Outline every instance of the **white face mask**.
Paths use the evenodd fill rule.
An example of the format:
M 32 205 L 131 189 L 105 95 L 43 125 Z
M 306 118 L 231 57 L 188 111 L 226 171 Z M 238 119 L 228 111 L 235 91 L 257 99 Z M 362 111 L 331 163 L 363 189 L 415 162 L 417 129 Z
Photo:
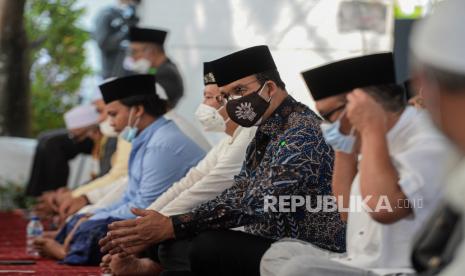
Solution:
M 144 74 L 148 73 L 151 67 L 151 63 L 148 59 L 142 58 L 135 60 L 132 57 L 128 56 L 123 60 L 123 65 L 124 69 L 135 72 L 140 74 Z
M 110 119 L 109 117 L 98 125 L 102 134 L 107 137 L 117 137 L 118 134 L 110 124 Z
M 212 132 L 224 132 L 226 129 L 226 124 L 229 120 L 229 118 L 225 121 L 219 112 L 223 107 L 223 106 L 218 109 L 212 107 L 203 103 L 201 103 L 197 109 L 195 113 L 196 118 L 198 119 L 204 128 L 205 131 Z

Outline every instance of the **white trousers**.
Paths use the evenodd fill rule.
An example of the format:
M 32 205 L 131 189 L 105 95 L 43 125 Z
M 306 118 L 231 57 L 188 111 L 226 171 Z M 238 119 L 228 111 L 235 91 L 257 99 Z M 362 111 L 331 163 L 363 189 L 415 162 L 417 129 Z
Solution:
M 303 241 L 288 239 L 284 239 L 273 244 L 267 251 L 262 258 L 260 266 L 261 276 L 336 276 L 345 275 L 349 276 L 362 275 L 368 276 L 377 275 L 372 272 L 343 264 L 333 259 L 344 256 L 343 254 L 339 254 L 326 251 Z

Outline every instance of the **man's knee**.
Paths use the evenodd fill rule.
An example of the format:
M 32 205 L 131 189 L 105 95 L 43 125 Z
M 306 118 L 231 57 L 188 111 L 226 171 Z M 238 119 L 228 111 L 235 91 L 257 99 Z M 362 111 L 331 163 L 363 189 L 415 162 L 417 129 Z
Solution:
M 159 261 L 165 269 L 173 271 L 186 270 L 190 270 L 189 252 L 190 250 L 190 240 L 175 240 L 169 241 L 163 243 L 158 246 L 158 257 L 157 255 Z M 152 256 L 151 260 L 155 260 Z
M 296 249 L 296 243 L 291 241 L 287 241 L 283 242 L 279 242 L 273 243 L 263 256 L 260 263 L 260 267 L 261 275 L 265 275 L 269 276 L 273 275 L 277 275 L 283 264 L 287 262 L 294 257 L 301 254 L 301 253 L 298 247 Z M 289 250 L 290 247 L 293 250 Z
M 208 231 L 210 232 L 205 232 L 198 235 L 193 239 L 191 247 L 189 253 L 189 258 L 193 267 L 196 264 L 204 263 L 209 263 L 216 262 L 210 256 L 219 256 L 216 254 L 221 254 L 221 250 L 219 250 L 218 246 L 218 242 L 221 242 L 219 233 L 215 231 Z
M 311 264 L 311 258 L 308 257 L 310 256 L 298 256 L 287 260 L 288 261 L 282 263 L 281 267 L 277 270 L 275 275 L 278 276 L 303 276 L 310 275 L 311 270 L 315 267 Z

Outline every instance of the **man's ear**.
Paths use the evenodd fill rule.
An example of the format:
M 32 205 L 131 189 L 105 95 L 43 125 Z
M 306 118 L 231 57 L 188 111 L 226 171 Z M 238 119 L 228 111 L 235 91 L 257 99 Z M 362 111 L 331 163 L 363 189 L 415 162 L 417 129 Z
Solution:
M 143 106 L 144 105 L 136 105 L 138 106 L 134 106 L 134 116 L 135 118 L 139 118 L 143 115 L 145 110 Z
M 269 81 L 264 85 L 266 85 L 268 89 L 269 97 L 273 97 L 278 91 L 278 87 L 274 81 Z

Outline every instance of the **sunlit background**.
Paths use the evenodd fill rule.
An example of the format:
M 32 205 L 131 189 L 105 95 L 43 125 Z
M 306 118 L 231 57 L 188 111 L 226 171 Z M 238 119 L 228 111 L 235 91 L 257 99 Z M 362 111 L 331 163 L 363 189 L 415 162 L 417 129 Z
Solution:
M 178 65 L 184 81 L 185 95 L 176 108 L 178 112 L 189 120 L 200 129 L 200 124 L 195 120 L 194 112 L 201 101 L 203 92 L 202 63 L 250 46 L 265 44 L 269 46 L 288 91 L 293 97 L 313 108 L 314 104 L 299 73 L 303 71 L 339 59 L 377 52 L 391 51 L 399 44 L 399 57 L 406 56 L 407 31 L 413 21 L 431 12 L 438 1 L 424 0 L 374 0 L 368 1 L 354 0 L 189 0 L 143 0 L 138 10 L 139 26 L 170 30 L 165 45 L 168 56 Z M 0 159 L 0 176 L 22 183 L 27 179 L 35 143 L 35 139 L 0 139 L 1 146 L 0 155 L 7 156 L 16 155 L 14 160 Z M 86 101 L 90 101 L 90 97 L 102 80 L 97 76 L 100 69 L 99 49 L 94 41 L 90 39 L 85 44 L 85 53 L 86 63 L 94 73 L 85 77 L 78 92 Z M 78 0 L 75 5 L 85 9 L 77 24 L 87 32 L 92 32 L 98 12 L 108 6 L 117 4 L 117 0 Z M 408 77 L 406 65 L 401 63 L 399 82 Z M 217 142 L 222 136 L 215 134 L 205 134 L 212 143 Z M 75 180 L 71 173 L 70 181 L 76 183 L 85 181 L 85 179 Z M 404 63 L 408 60 L 400 59 Z

